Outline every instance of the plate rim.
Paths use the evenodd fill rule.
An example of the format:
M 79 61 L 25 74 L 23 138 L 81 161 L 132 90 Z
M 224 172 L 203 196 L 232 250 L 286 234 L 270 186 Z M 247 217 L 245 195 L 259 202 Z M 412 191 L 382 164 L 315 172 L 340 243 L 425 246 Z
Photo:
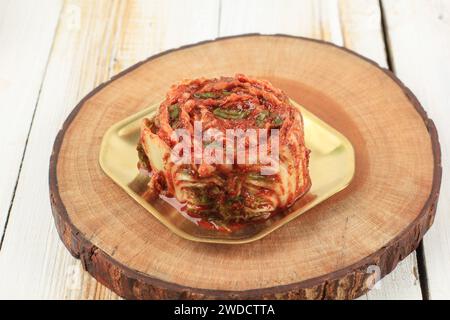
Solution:
M 157 109 L 160 101 L 156 102 L 149 106 L 116 122 L 107 129 L 102 138 L 98 158 L 99 165 L 105 174 L 129 196 L 155 218 L 172 232 L 186 240 L 203 243 L 213 243 L 229 245 L 236 245 L 254 242 L 263 238 L 297 218 L 347 188 L 353 180 L 356 171 L 355 150 L 350 140 L 342 133 L 300 104 L 291 98 L 289 98 L 294 107 L 299 109 L 304 119 L 306 113 L 309 118 L 316 118 L 322 126 L 323 124 L 337 136 L 341 138 L 345 147 L 346 151 L 351 157 L 351 174 L 344 179 L 333 193 L 327 195 L 318 202 L 299 213 L 290 213 L 281 219 L 285 221 L 281 224 L 263 229 L 251 236 L 237 239 L 215 238 L 200 237 L 190 234 L 172 224 L 169 219 L 165 219 L 162 212 L 155 208 L 152 204 L 148 203 L 126 185 L 120 182 L 106 163 L 106 151 L 109 140 L 114 136 L 116 136 L 121 127 L 135 121 Z M 292 206 L 298 201 L 309 193 L 309 191 L 303 195 L 292 204 Z

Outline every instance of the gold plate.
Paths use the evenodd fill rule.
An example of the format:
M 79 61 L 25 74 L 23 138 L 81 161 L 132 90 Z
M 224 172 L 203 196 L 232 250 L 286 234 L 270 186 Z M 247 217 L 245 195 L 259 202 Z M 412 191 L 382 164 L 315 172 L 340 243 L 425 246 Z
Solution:
M 284 212 L 277 214 L 265 221 L 246 225 L 238 230 L 227 232 L 202 228 L 197 225 L 195 219 L 185 215 L 179 210 L 176 203 L 171 204 L 161 199 L 149 202 L 139 195 L 145 189 L 148 179 L 139 173 L 137 168 L 138 156 L 136 148 L 139 139 L 140 125 L 143 118 L 152 116 L 158 108 L 158 103 L 115 124 L 107 131 L 103 138 L 100 151 L 99 162 L 105 173 L 111 178 L 135 200 L 172 231 L 178 235 L 189 240 L 202 242 L 235 244 L 251 242 L 260 239 L 348 186 L 354 176 L 355 168 L 355 159 L 353 146 L 346 137 L 298 104 L 291 100 L 292 104 L 301 110 L 304 119 L 305 141 L 307 146 L 311 151 L 311 155 L 309 168 L 312 185 L 308 193 L 301 198 L 292 206 Z

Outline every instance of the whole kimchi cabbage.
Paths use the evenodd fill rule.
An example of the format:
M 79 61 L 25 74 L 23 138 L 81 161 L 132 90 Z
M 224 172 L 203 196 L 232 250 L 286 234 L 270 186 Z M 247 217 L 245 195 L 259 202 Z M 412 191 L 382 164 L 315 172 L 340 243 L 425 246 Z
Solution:
M 187 80 L 172 86 L 154 117 L 143 121 L 138 149 L 140 159 L 138 167 L 151 177 L 145 194 L 148 198 L 163 196 L 176 198 L 188 213 L 206 220 L 236 223 L 265 219 L 277 212 L 288 207 L 309 190 L 311 184 L 308 172 L 309 152 L 305 145 L 302 115 L 299 110 L 292 106 L 285 93 L 271 85 L 268 81 L 253 79 L 241 74 L 231 77 Z

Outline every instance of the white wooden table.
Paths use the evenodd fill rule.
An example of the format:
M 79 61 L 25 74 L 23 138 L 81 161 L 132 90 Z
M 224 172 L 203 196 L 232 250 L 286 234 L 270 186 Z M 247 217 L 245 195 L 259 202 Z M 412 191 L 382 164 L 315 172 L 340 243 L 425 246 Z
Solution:
M 0 298 L 49 299 L 119 299 L 116 295 L 98 283 L 83 270 L 79 261 L 71 257 L 59 239 L 53 223 L 48 192 L 48 165 L 53 142 L 57 132 L 73 106 L 93 88 L 129 66 L 151 55 L 170 48 L 227 35 L 256 32 L 269 34 L 283 33 L 327 40 L 354 50 L 393 70 L 419 98 L 438 128 L 442 150 L 443 176 L 440 200 L 434 225 L 425 237 L 420 247 L 399 264 L 397 268 L 361 299 L 450 299 L 450 161 L 450 1 L 446 0 L 238 0 L 43 0 L 0 0 L 0 238 Z

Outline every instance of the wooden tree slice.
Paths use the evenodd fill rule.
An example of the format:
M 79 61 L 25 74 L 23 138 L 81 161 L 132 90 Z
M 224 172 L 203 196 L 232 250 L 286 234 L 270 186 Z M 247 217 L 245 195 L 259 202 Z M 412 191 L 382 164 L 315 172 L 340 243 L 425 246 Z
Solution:
M 50 165 L 50 186 L 52 207 L 57 228 L 63 242 L 75 257 L 80 258 L 86 270 L 102 283 L 126 298 L 243 298 L 331 299 L 354 298 L 366 292 L 377 276 L 384 276 L 415 248 L 433 221 L 441 181 L 441 157 L 436 128 L 412 93 L 391 73 L 378 67 L 375 63 L 347 50 L 324 42 L 288 36 L 246 35 L 219 39 L 162 53 L 132 67 L 98 88 L 82 100 L 66 121 L 56 139 Z M 208 77 L 234 74 L 238 72 L 269 80 L 301 104 L 344 134 L 354 145 L 356 156 L 356 176 L 348 188 L 259 241 L 241 245 L 222 245 L 191 242 L 176 236 L 139 205 L 101 171 L 98 161 L 100 142 L 105 132 L 112 124 L 162 99 L 169 86 L 183 78 Z

